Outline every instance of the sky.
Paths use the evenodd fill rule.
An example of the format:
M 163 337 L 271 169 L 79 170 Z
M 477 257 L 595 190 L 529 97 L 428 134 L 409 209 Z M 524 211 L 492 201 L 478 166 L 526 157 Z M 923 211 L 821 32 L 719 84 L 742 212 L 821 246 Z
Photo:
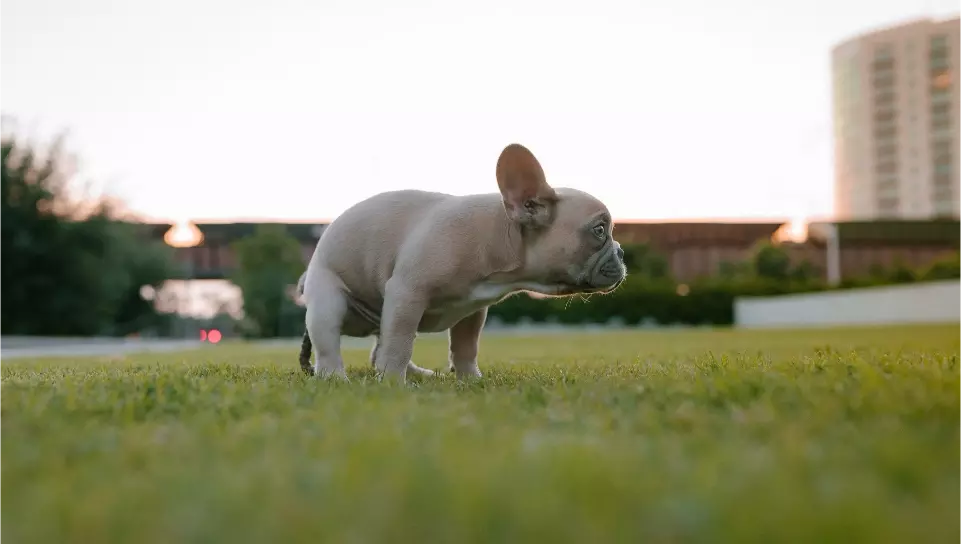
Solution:
M 17 132 L 41 142 L 65 131 L 69 150 L 78 155 L 83 179 L 124 200 L 131 209 L 152 220 L 245 220 L 328 221 L 359 200 L 382 191 L 409 188 L 464 194 L 496 191 L 495 164 L 500 150 L 512 141 L 524 144 L 539 158 L 552 185 L 580 188 L 602 199 L 618 220 L 824 218 L 832 212 L 830 47 L 857 34 L 910 19 L 957 15 L 957 0 L 812 0 L 805 2 L 758 0 L 639 2 L 635 0 L 487 0 L 483 2 L 352 0 L 246 2 L 221 0 L 148 2 L 141 0 L 4 0 L 0 24 L 0 110 L 17 121 Z

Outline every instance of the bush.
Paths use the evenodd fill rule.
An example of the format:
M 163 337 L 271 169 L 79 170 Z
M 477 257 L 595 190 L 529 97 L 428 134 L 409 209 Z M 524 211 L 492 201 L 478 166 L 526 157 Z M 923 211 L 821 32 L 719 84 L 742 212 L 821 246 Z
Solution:
M 927 281 L 961 278 L 961 259 L 959 259 L 959 253 L 955 252 L 934 262 L 920 274 L 920 279 Z
M 733 323 L 735 298 L 746 296 L 770 296 L 826 290 L 830 288 L 807 261 L 792 267 L 783 250 L 768 243 L 758 243 L 750 259 L 742 262 L 722 263 L 717 276 L 688 284 L 682 289 L 657 265 L 664 260 L 646 245 L 625 245 L 626 260 L 631 271 L 626 283 L 613 294 L 556 299 L 536 299 L 522 293 L 513 296 L 489 309 L 489 319 L 497 319 L 506 324 L 514 324 L 524 321 L 539 323 L 553 322 L 571 325 L 605 323 L 615 320 L 631 325 L 649 323 L 661 325 L 728 325 Z M 903 266 L 897 266 L 890 270 L 880 270 L 868 277 L 845 280 L 838 288 L 873 286 L 914 281 L 921 275 Z M 923 274 L 926 278 L 958 276 L 957 254 L 936 263 Z
M 760 281 L 735 284 L 707 283 L 691 284 L 685 292 L 672 282 L 634 281 L 629 280 L 613 294 L 554 299 L 536 299 L 522 293 L 511 297 L 489 309 L 489 318 L 496 318 L 507 324 L 513 324 L 525 319 L 537 323 L 553 321 L 563 324 L 581 324 L 604 323 L 616 318 L 628 326 L 652 322 L 661 325 L 727 325 L 733 322 L 734 298 L 746 295 L 769 295 L 817 289 L 813 286 L 794 286 L 785 283 Z

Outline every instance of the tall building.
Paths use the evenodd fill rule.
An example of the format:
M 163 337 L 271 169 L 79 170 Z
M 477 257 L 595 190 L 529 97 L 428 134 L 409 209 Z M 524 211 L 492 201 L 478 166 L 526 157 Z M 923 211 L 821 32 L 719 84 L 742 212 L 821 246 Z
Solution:
M 944 20 L 919 20 L 861 35 L 838 45 L 832 50 L 835 168 L 835 215 L 838 220 L 957 218 L 959 214 L 959 35 L 959 18 Z

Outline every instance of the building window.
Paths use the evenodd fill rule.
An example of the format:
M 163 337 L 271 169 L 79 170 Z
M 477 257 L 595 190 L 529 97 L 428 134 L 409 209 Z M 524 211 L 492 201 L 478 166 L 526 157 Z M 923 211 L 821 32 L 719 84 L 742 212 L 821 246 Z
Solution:
M 947 36 L 943 35 L 931 36 L 928 52 L 928 72 L 931 78 L 930 83 L 931 144 L 932 196 L 935 215 L 943 215 L 945 205 L 940 202 L 949 197 L 953 166 L 952 147 L 954 142 L 951 128 L 951 89 L 954 83 L 950 67 L 950 49 Z M 952 205 L 948 199 L 947 206 Z
M 875 105 L 880 108 L 881 107 L 886 107 L 893 106 L 895 102 L 895 94 L 893 91 L 877 92 L 874 97 Z
M 931 125 L 933 129 L 943 129 L 951 127 L 951 118 L 946 115 L 939 115 L 934 117 L 933 115 Z
M 897 134 L 896 126 L 890 125 L 888 126 L 879 126 L 875 128 L 874 135 L 878 140 L 882 140 L 895 137 Z
M 871 68 L 876 71 L 893 70 L 895 63 L 895 61 L 889 50 L 888 54 L 876 55 L 871 62 Z
M 877 124 L 890 123 L 894 121 L 895 115 L 894 111 L 889 109 L 882 110 L 878 110 L 874 115 L 874 119 Z
M 898 194 L 898 187 L 896 179 L 887 179 L 880 181 L 877 185 L 877 193 L 880 198 L 897 198 Z
M 898 206 L 898 202 L 897 198 L 893 197 L 878 198 L 878 210 L 882 215 L 891 216 L 896 215 Z
M 954 211 L 953 208 L 952 197 L 949 192 L 940 197 L 936 197 L 934 201 L 934 208 L 937 216 L 942 217 L 948 217 L 952 215 Z
M 893 58 L 893 50 L 891 44 L 882 44 L 877 47 L 874 52 L 874 58 L 875 62 L 883 61 L 888 60 Z M 932 39 L 932 48 L 934 43 Z M 946 39 L 945 42 L 946 45 Z
M 946 56 L 942 56 L 944 57 L 931 58 L 929 62 L 929 66 L 932 72 L 939 70 L 944 70 L 949 68 L 949 58 Z
M 931 37 L 930 42 L 930 48 L 932 53 L 937 50 L 947 50 L 948 46 L 948 39 L 946 35 L 936 35 Z
M 876 74 L 872 82 L 876 89 L 889 89 L 894 86 L 895 79 L 893 74 Z
M 876 151 L 876 156 L 879 158 L 895 155 L 897 151 L 897 146 L 892 143 L 885 143 L 877 146 Z
M 930 88 L 930 97 L 932 104 L 950 100 L 950 88 L 937 88 L 932 84 Z
M 871 62 L 870 69 L 870 80 L 873 87 L 874 111 L 872 117 L 874 144 L 875 173 L 880 177 L 893 177 L 897 175 L 898 168 L 897 157 L 898 153 L 897 138 L 898 133 L 897 122 L 897 97 L 894 91 L 896 81 L 895 74 L 895 62 L 892 45 L 888 44 L 881 44 L 874 51 L 874 57 Z
M 893 160 L 884 160 L 878 162 L 875 167 L 876 172 L 886 174 L 895 173 L 897 170 L 897 162 Z
M 952 80 L 950 71 L 942 69 L 938 70 L 932 70 L 932 90 L 939 91 L 944 91 L 950 88 Z
M 949 68 L 950 54 L 946 36 L 934 36 L 931 41 L 931 45 L 929 53 L 929 66 L 935 79 L 940 75 L 941 76 L 948 74 L 947 69 Z M 946 86 L 950 84 L 950 78 L 942 77 L 942 84 Z
M 931 110 L 932 115 L 947 115 L 950 111 L 950 103 L 940 103 L 932 105 Z

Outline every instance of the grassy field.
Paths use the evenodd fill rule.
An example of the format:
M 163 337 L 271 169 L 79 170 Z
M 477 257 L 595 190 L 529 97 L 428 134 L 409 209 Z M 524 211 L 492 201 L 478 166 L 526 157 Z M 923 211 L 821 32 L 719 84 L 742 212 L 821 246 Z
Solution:
M 399 388 L 372 380 L 365 351 L 346 352 L 352 383 L 322 382 L 299 374 L 296 348 L 267 350 L 243 345 L 222 345 L 190 353 L 76 360 L 10 361 L 2 364 L 2 535 L 4 542 L 140 543 L 437 542 L 681 542 L 954 543 L 959 541 L 959 330 L 951 327 L 789 332 L 644 332 L 528 338 L 485 337 L 480 362 L 486 377 L 472 384 L 459 383 L 447 375 Z M 445 344 L 427 339 L 418 342 L 414 360 L 430 369 L 446 365 Z

